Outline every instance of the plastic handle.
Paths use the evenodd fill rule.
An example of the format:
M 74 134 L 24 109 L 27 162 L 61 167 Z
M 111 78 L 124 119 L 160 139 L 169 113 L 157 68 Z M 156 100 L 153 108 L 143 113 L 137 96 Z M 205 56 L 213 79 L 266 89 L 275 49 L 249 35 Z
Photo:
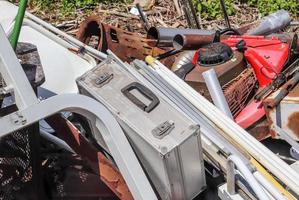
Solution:
M 158 98 L 153 92 L 143 85 L 137 82 L 133 82 L 122 89 L 121 92 L 133 103 L 144 111 L 148 113 L 152 111 L 160 102 Z M 148 106 L 144 104 L 144 103 L 131 93 L 132 89 L 133 90 L 135 89 L 147 98 L 147 99 L 151 100 L 151 102 Z

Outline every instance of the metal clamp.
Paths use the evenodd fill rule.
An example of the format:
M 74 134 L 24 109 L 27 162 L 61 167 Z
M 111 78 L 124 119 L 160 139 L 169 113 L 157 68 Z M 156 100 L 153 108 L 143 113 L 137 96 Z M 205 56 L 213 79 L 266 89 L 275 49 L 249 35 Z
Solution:
M 153 128 L 152 133 L 156 138 L 161 139 L 165 136 L 169 134 L 175 127 L 174 122 L 170 120 L 168 121 L 166 121 L 158 126 L 154 129 Z
M 102 87 L 103 85 L 108 83 L 113 77 L 113 73 L 106 72 L 103 74 L 99 76 L 101 77 L 98 77 L 95 81 L 96 86 L 98 87 Z

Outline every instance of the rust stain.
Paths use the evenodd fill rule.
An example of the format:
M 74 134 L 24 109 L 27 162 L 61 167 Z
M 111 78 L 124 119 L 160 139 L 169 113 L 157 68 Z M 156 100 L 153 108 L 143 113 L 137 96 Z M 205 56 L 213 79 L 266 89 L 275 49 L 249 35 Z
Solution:
M 293 114 L 289 116 L 288 121 L 287 127 L 291 130 L 292 130 L 294 134 L 295 134 L 298 139 L 299 139 L 299 112 L 294 112 Z
M 292 89 L 289 93 L 288 96 L 293 97 L 299 97 L 299 85 L 298 85 Z
M 147 44 L 148 40 L 142 35 L 124 30 L 101 22 L 100 16 L 94 16 L 87 17 L 80 25 L 80 27 L 76 35 L 77 39 L 86 44 L 89 45 L 95 46 L 96 49 L 100 51 L 105 52 L 109 49 L 122 60 L 126 62 L 131 62 L 136 59 L 144 60 L 147 55 L 156 56 L 162 54 L 171 49 L 165 48 L 151 47 Z M 170 66 L 174 63 L 176 55 L 173 55 L 161 60 L 162 63 L 168 66 Z M 90 40 L 93 36 L 98 39 L 96 41 Z
M 133 200 L 133 197 L 122 175 L 112 162 L 105 157 L 103 153 L 102 153 L 96 149 L 81 135 L 79 131 L 72 123 L 67 120 L 63 118 L 58 114 L 57 114 L 45 119 L 57 132 L 57 136 L 64 140 L 68 145 L 74 149 L 74 151 L 78 153 L 81 157 L 86 159 L 89 163 L 91 168 L 93 169 L 95 173 L 99 175 L 100 180 L 108 187 L 107 190 L 102 191 L 107 191 L 111 193 L 115 198 L 113 199 L 128 200 Z

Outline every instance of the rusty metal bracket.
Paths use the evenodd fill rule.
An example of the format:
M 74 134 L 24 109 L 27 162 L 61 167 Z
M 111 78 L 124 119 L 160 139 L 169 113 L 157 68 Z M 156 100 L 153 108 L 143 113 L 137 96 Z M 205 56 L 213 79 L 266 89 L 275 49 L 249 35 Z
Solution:
M 147 39 L 143 36 L 139 34 L 123 30 L 119 28 L 108 25 L 101 22 L 100 17 L 94 15 L 87 18 L 81 24 L 76 36 L 80 41 L 86 44 L 95 46 L 95 48 L 104 53 L 109 49 L 121 59 L 125 62 L 131 62 L 136 59 L 144 60 L 146 56 L 150 55 L 155 57 L 156 56 L 165 53 L 168 49 L 163 49 L 155 47 L 150 47 L 147 43 Z M 163 63 L 169 66 L 173 64 L 175 58 L 173 55 L 162 60 Z

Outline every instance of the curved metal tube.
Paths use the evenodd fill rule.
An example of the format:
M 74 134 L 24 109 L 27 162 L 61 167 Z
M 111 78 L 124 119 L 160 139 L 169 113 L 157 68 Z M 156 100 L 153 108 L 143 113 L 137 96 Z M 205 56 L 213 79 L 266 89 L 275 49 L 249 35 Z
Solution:
M 49 116 L 59 112 L 66 111 L 77 113 L 89 119 L 93 129 L 93 133 L 96 140 L 105 142 L 123 176 L 135 199 L 157 199 L 157 198 L 134 153 L 126 137 L 118 123 L 112 114 L 100 103 L 86 96 L 75 94 L 65 94 L 61 95 L 57 95 L 35 104 L 31 105 L 24 109 L 0 118 L 0 125 L 1 129 L 0 133 L 0 137 L 4 136 L 19 129 L 27 126 Z

